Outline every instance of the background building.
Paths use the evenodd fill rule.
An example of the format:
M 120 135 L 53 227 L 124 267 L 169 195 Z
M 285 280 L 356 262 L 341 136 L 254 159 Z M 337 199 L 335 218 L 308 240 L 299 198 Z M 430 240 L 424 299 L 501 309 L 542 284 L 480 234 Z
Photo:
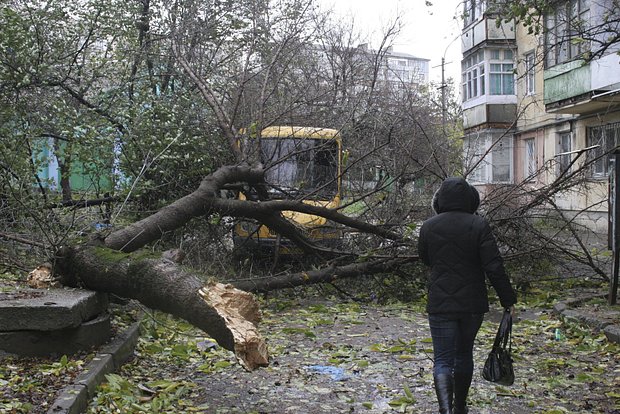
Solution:
M 382 76 L 383 80 L 400 83 L 415 84 L 423 85 L 429 83 L 429 59 L 421 58 L 405 53 L 395 51 L 390 47 L 386 53 L 383 67 Z

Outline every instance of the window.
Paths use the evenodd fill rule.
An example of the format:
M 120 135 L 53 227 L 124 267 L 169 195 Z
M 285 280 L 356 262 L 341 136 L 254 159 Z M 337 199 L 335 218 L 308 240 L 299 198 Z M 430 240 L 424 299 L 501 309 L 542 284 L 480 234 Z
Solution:
M 492 95 L 515 95 L 514 84 L 514 74 L 513 51 L 509 49 L 494 49 L 490 51 L 491 60 L 489 66 L 489 93 Z
M 469 167 L 471 170 L 469 177 L 473 182 L 480 183 L 508 183 L 512 182 L 512 161 L 513 157 L 512 136 L 506 136 L 499 138 L 486 135 L 479 135 L 468 140 L 465 150 L 470 154 L 466 154 Z
M 291 192 L 318 195 L 318 192 L 332 194 L 337 190 L 338 158 L 338 144 L 332 140 L 281 138 L 270 138 L 266 137 L 261 139 L 261 158 L 268 167 L 265 176 L 265 180 L 270 186 L 269 191 L 277 197 Z
M 588 25 L 589 13 L 589 0 L 567 0 L 559 2 L 553 11 L 545 16 L 545 66 L 548 68 L 578 58 L 580 55 L 589 50 L 589 44 L 583 38 Z
M 533 95 L 535 92 L 535 56 L 534 52 L 526 54 L 524 59 L 525 67 L 525 95 Z
M 572 158 L 570 153 L 572 149 L 571 140 L 571 133 L 569 132 L 559 134 L 559 136 L 556 154 L 557 154 L 557 160 L 559 169 L 558 173 L 562 174 L 569 171 L 570 165 Z
M 464 0 L 464 21 L 465 27 L 479 19 L 482 15 L 484 11 L 484 0 Z
M 474 168 L 470 173 L 469 177 L 473 182 L 480 183 L 484 183 L 488 182 L 487 172 L 490 157 L 486 156 L 487 148 L 486 141 L 486 136 L 477 135 L 468 140 L 469 148 L 465 149 L 470 153 L 466 155 L 466 159 L 469 163 L 469 168 Z
M 509 138 L 505 137 L 494 143 L 494 146 L 491 151 L 492 175 L 492 183 L 506 183 L 511 181 L 512 150 Z
M 586 143 L 587 147 L 599 145 L 599 147 L 588 152 L 588 161 L 592 162 L 589 175 L 593 178 L 607 178 L 609 163 L 607 155 L 620 144 L 620 122 L 615 123 L 602 126 L 588 127 L 586 133 Z
M 490 82 L 489 90 L 491 95 L 514 95 L 514 72 L 513 63 L 491 63 L 489 72 Z
M 505 0 L 488 0 L 487 3 L 487 11 L 491 13 L 498 13 L 500 14 L 505 13 L 505 4 L 509 1 Z
M 479 51 L 464 59 L 462 65 L 462 94 L 464 102 L 473 98 L 487 94 L 486 81 L 487 72 L 489 79 L 489 86 L 488 90 L 491 95 L 515 95 L 514 81 L 515 83 L 514 74 L 513 51 L 510 49 L 493 49 L 489 51 L 490 62 L 488 65 L 484 59 L 484 51 Z
M 525 151 L 524 158 L 524 179 L 532 179 L 535 177 L 537 170 L 537 161 L 535 143 L 535 138 L 529 138 L 524 140 L 524 147 Z
M 478 51 L 464 60 L 462 65 L 463 71 L 463 101 L 465 101 L 485 94 L 485 79 L 484 56 L 484 51 Z

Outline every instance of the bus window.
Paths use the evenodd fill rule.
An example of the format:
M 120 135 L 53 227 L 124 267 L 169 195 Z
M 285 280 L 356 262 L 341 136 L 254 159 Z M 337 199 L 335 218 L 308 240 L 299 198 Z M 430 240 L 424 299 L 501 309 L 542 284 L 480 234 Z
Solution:
M 320 193 L 334 194 L 337 192 L 338 158 L 338 147 L 336 142 L 332 141 L 321 142 L 320 145 L 316 150 L 314 158 L 314 167 L 315 169 L 313 177 L 314 181 L 313 184 L 314 188 L 320 189 Z
M 307 195 L 312 194 L 318 197 L 333 196 L 337 193 L 338 157 L 338 146 L 336 141 L 307 138 L 303 139 L 287 138 L 266 138 L 261 139 L 261 153 L 262 161 L 267 167 L 265 178 L 274 195 L 290 196 L 300 193 Z

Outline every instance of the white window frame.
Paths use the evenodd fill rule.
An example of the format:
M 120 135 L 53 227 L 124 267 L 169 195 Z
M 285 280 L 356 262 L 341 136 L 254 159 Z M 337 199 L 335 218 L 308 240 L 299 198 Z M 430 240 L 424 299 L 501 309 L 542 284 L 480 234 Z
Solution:
M 469 163 L 470 167 L 477 163 L 476 167 L 471 171 L 468 177 L 474 183 L 488 183 L 488 166 L 489 162 L 487 153 L 488 147 L 486 142 L 488 137 L 481 135 L 477 135 L 477 136 L 469 138 L 469 148 L 470 153 L 466 155 L 466 159 Z
M 490 62 L 489 69 L 489 95 L 515 95 L 514 78 L 514 62 L 503 60 L 501 61 Z M 499 89 L 495 89 L 496 81 L 499 80 Z
M 525 71 L 524 75 L 525 81 L 525 95 L 533 95 L 536 93 L 535 80 L 535 52 L 534 51 L 524 54 L 524 61 Z
M 572 154 L 566 154 L 572 152 L 572 134 L 569 130 L 568 132 L 562 132 L 558 133 L 558 139 L 556 149 L 556 159 L 558 167 L 558 176 L 565 172 L 571 172 L 570 164 L 572 160 Z
M 510 134 L 500 138 L 487 135 L 481 135 L 469 138 L 470 141 L 468 150 L 472 153 L 467 154 L 470 166 L 477 165 L 470 173 L 468 178 L 474 183 L 485 184 L 508 184 L 513 182 L 513 161 L 514 157 L 513 138 Z
M 463 102 L 481 96 L 485 95 L 486 88 L 485 81 L 486 78 L 485 73 L 484 51 L 478 51 L 463 61 L 462 86 L 463 93 L 462 98 Z
M 536 145 L 536 141 L 534 137 L 524 139 L 524 179 L 533 180 L 538 170 L 537 160 Z
M 485 10 L 485 0 L 466 0 L 463 2 L 464 10 L 464 23 L 465 27 L 468 26 L 479 19 L 483 14 Z
M 499 183 L 504 184 L 513 182 L 513 144 L 512 146 L 513 136 L 505 136 L 498 140 L 496 138 L 493 143 L 494 145 L 491 151 L 492 179 L 491 177 L 492 183 Z M 499 165 L 499 163 L 503 158 L 504 164 Z M 498 176 L 505 177 L 500 179 Z

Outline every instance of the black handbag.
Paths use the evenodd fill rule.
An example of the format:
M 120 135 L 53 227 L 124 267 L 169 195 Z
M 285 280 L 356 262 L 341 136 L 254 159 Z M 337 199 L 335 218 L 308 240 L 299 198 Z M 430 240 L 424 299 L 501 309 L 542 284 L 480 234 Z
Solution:
M 482 377 L 486 380 L 502 385 L 510 386 L 514 383 L 515 375 L 514 376 L 513 360 L 511 355 L 512 339 L 512 316 L 509 310 L 505 310 L 504 314 L 496 335 L 493 347 L 486 360 L 482 372 Z

